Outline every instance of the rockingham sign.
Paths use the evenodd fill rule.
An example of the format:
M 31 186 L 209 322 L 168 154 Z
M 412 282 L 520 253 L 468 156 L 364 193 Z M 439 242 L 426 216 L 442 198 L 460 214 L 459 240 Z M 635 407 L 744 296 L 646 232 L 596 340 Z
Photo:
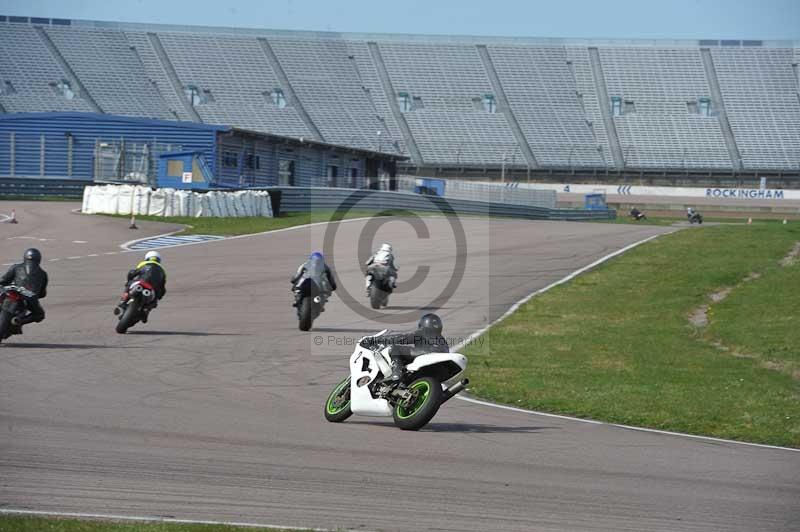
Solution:
M 690 198 L 695 197 L 746 200 L 755 203 L 764 200 L 800 200 L 800 190 L 794 189 L 738 188 L 719 187 L 709 188 L 646 186 L 622 185 L 565 184 L 537 183 L 519 183 L 520 188 L 530 187 L 535 189 L 554 190 L 559 193 L 574 193 L 578 194 L 603 193 L 609 196 L 619 196 L 630 197 L 641 196 L 662 197 L 666 196 Z
M 706 197 L 723 198 L 758 199 L 784 199 L 785 191 L 781 189 L 747 189 L 725 188 L 708 188 L 706 191 Z

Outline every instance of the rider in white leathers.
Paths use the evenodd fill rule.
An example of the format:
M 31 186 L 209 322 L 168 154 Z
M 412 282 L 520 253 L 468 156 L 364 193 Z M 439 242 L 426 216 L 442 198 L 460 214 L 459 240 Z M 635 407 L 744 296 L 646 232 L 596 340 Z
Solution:
M 387 243 L 383 243 L 380 247 L 366 262 L 367 270 L 367 276 L 365 280 L 365 289 L 369 289 L 371 280 L 370 275 L 370 270 L 373 265 L 382 265 L 387 267 L 389 272 L 389 284 L 392 288 L 396 288 L 396 283 L 398 267 L 396 266 L 392 246 Z

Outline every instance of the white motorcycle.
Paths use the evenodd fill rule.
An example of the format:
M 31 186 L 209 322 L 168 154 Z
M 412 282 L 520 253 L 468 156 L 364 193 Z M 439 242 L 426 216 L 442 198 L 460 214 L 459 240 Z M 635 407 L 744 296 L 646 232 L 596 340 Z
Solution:
M 366 346 L 365 340 L 385 335 L 386 329 L 373 336 L 368 336 L 361 339 L 350 358 L 350 376 L 341 381 L 328 396 L 324 409 L 325 418 L 331 422 L 342 422 L 353 414 L 381 417 L 393 417 L 395 424 L 403 430 L 419 430 L 432 419 L 443 404 L 465 388 L 468 383 L 466 378 L 449 386 L 446 384 L 464 371 L 467 365 L 466 357 L 458 353 L 430 353 L 415 357 L 412 362 L 405 366 L 406 374 L 400 382 L 385 383 L 382 377 L 390 375 L 392 371 L 388 348 L 372 349 Z

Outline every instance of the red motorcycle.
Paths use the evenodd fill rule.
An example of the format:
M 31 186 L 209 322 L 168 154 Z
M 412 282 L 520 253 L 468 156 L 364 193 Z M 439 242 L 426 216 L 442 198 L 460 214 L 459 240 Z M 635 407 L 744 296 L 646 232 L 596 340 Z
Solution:
M 27 299 L 35 296 L 35 294 L 23 287 L 11 285 L 4 287 L 0 287 L 0 342 L 15 334 L 21 334 L 22 328 L 20 321 L 25 315 L 27 311 Z
M 116 332 L 120 334 L 125 334 L 129 328 L 133 326 L 140 321 L 146 321 L 147 314 L 154 306 L 156 299 L 156 293 L 152 286 L 148 282 L 141 280 L 136 280 L 129 285 L 127 291 L 123 293 L 120 304 L 114 310 L 115 315 L 119 315 L 119 320 L 116 326 Z

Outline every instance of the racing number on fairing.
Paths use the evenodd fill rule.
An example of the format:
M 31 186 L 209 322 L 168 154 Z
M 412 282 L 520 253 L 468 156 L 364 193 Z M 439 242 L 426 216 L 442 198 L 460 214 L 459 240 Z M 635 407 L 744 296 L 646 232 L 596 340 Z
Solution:
M 362 357 L 362 372 L 367 372 L 367 373 L 371 371 L 369 363 L 369 361 L 366 357 Z

